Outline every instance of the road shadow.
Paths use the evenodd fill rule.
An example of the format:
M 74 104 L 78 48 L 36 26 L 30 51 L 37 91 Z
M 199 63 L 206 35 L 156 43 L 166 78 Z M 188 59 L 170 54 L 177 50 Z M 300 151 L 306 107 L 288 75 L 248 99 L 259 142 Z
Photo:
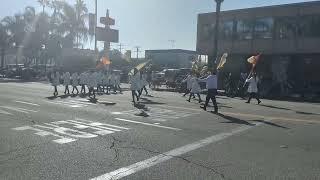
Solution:
M 45 98 L 49 99 L 47 100 L 53 100 L 59 98 L 56 96 L 50 96 Z
M 67 95 L 61 95 L 57 97 L 61 97 L 59 98 L 63 99 L 67 98 L 71 96 L 70 94 L 65 94 Z
M 291 110 L 291 109 L 280 107 L 269 105 L 260 104 L 260 106 L 271 108 L 275 109 L 286 110 Z
M 140 110 L 148 111 L 148 109 L 146 105 L 144 104 L 139 103 L 135 103 L 134 106 L 136 108 Z
M 151 104 L 156 105 L 162 105 L 167 103 L 157 102 L 153 101 L 149 99 L 141 97 L 140 100 L 144 100 L 139 102 L 141 103 L 139 104 L 150 104 L 153 105 Z
M 276 124 L 272 122 L 261 120 L 254 120 L 254 122 L 258 122 L 266 124 L 272 126 L 284 129 L 290 129 L 290 128 Z
M 255 124 L 250 123 L 247 121 L 239 119 L 240 118 L 233 117 L 219 113 L 217 114 L 213 112 L 210 113 L 213 113 L 219 116 L 224 119 L 228 120 L 228 122 L 221 122 L 224 123 L 229 123 L 238 124 L 242 124 L 250 126 L 255 126 Z
M 314 113 L 305 112 L 299 111 L 294 111 L 298 114 L 309 115 L 320 115 L 320 114 Z
M 117 104 L 114 102 L 99 102 L 97 103 L 102 104 L 106 106 L 112 106 Z

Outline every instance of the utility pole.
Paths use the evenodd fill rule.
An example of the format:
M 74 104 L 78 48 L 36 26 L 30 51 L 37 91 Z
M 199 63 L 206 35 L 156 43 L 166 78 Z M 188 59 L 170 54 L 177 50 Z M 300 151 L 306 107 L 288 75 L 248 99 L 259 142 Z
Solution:
M 218 54 L 218 39 L 219 25 L 220 17 L 221 5 L 224 0 L 215 0 L 216 4 L 216 17 L 215 22 L 214 39 L 214 43 L 213 54 L 211 58 L 212 58 L 209 62 L 209 68 L 214 69 L 214 71 L 216 67 L 216 63 L 218 56 L 217 58 Z
M 138 46 L 135 47 L 136 51 L 135 50 L 136 53 L 136 57 L 138 61 L 140 49 L 140 47 Z
M 96 31 L 97 25 L 97 18 L 98 20 L 97 15 L 98 17 L 97 10 L 97 0 L 95 0 L 95 27 L 94 31 L 95 37 L 95 49 L 94 50 L 97 54 L 96 50 L 97 52 L 97 35 Z
M 122 52 L 122 50 L 125 45 L 120 43 L 118 46 L 119 46 L 119 50 L 121 54 Z
M 171 42 L 172 48 L 175 48 L 175 44 L 177 42 L 174 40 L 169 40 L 170 44 Z

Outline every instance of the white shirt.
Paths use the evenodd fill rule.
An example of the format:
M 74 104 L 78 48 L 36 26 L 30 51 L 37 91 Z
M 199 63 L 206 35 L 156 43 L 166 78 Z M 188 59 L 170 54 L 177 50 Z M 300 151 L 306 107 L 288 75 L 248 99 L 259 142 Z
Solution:
M 187 89 L 191 89 L 192 88 L 192 84 L 191 80 L 192 76 L 190 75 L 188 75 L 186 79 L 182 81 L 187 83 Z
M 78 78 L 78 74 L 77 73 L 73 73 L 71 77 L 72 79 L 72 85 L 74 86 L 78 86 L 79 84 Z
M 245 81 L 248 83 L 250 83 L 248 87 L 248 92 L 251 93 L 256 93 L 258 92 L 258 88 L 257 85 L 259 80 L 258 77 L 255 78 L 253 77 L 250 78 Z
M 191 87 L 191 93 L 200 93 L 201 92 L 201 88 L 198 82 L 198 79 L 196 77 L 192 77 L 190 80 L 191 85 L 192 89 Z
M 207 89 L 217 89 L 217 76 L 215 75 L 209 75 L 206 79 L 202 79 L 201 82 L 206 82 L 206 85 Z

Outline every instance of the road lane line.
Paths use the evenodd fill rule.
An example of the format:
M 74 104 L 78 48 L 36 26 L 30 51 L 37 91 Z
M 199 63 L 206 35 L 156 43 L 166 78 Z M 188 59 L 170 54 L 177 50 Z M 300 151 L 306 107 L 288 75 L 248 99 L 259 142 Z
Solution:
M 0 114 L 11 115 L 12 115 L 12 114 L 3 110 L 0 110 Z
M 35 106 L 41 106 L 39 104 L 29 103 L 31 102 L 18 101 L 14 101 L 18 103 L 25 104 Z
M 242 126 L 231 131 L 232 132 L 221 133 L 195 142 L 178 148 L 172 150 L 158 155 L 150 158 L 122 168 L 116 170 L 91 179 L 92 180 L 113 180 L 120 179 L 122 178 L 138 172 L 169 160 L 175 157 L 178 157 L 184 154 L 206 146 L 210 144 L 215 143 L 230 137 L 237 134 L 241 133 L 259 125 L 263 124 L 262 123 L 258 123 L 257 122 L 255 126 Z
M 115 118 L 115 120 L 121 121 L 134 123 L 137 124 L 141 124 L 149 126 L 157 127 L 167 129 L 178 131 L 182 130 L 183 129 L 176 128 L 165 126 L 152 124 L 143 122 L 130 120 L 119 118 Z
M 3 108 L 15 111 L 20 112 L 27 114 L 29 114 L 29 112 L 21 109 L 20 108 L 16 108 L 8 106 L 0 106 L 2 108 Z

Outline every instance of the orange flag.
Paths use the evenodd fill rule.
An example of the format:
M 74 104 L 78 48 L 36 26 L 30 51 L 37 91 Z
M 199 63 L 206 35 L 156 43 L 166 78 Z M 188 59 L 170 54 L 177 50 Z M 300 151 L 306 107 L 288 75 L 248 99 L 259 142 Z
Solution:
M 102 57 L 102 61 L 101 61 L 103 65 L 110 65 L 111 63 L 111 62 L 108 57 Z
M 253 71 L 259 61 L 261 54 L 259 54 L 255 56 L 252 56 L 249 58 L 247 60 L 248 63 L 252 64 L 252 66 L 251 73 Z

